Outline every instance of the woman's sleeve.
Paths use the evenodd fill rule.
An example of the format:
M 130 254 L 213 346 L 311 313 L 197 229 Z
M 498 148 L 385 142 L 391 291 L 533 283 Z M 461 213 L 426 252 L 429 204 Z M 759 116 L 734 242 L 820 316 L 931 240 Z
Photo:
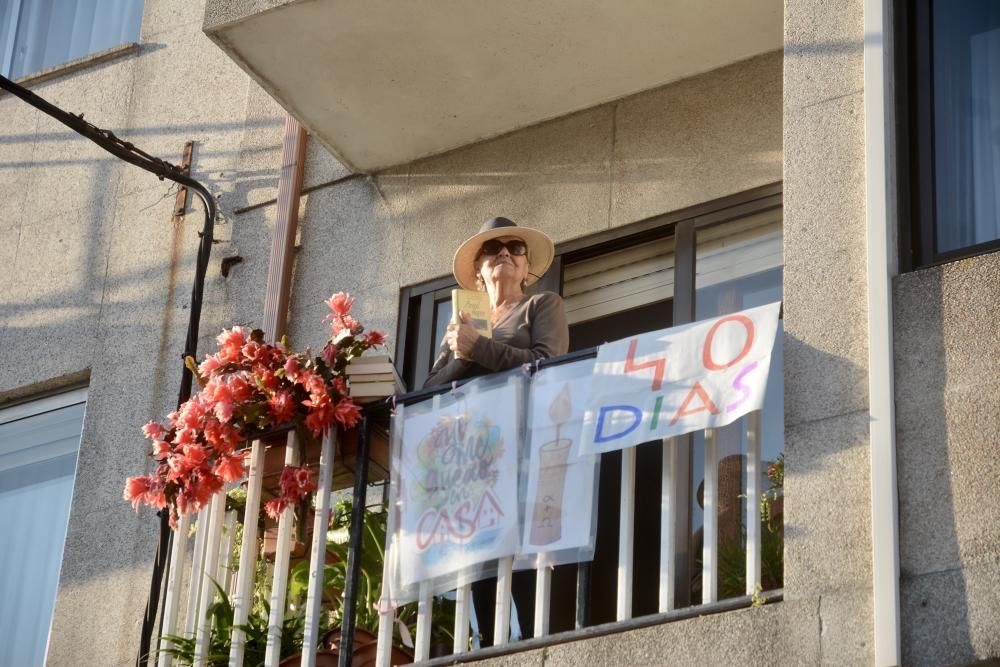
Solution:
M 428 387 L 440 384 L 444 384 L 466 377 L 467 369 L 470 362 L 455 358 L 444 339 L 442 339 L 439 354 L 423 386 Z
M 476 342 L 471 355 L 475 362 L 492 372 L 511 368 L 540 359 L 561 355 L 568 351 L 569 341 L 568 326 L 563 302 L 560 296 L 551 292 L 544 292 L 536 298 L 526 311 L 526 316 L 529 320 L 531 345 L 527 348 L 518 348 L 481 336 Z

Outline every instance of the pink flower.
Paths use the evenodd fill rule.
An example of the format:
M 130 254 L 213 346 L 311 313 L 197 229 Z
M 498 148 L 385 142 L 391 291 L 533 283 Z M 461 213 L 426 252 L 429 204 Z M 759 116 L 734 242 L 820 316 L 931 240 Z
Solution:
M 363 338 L 364 342 L 369 346 L 373 346 L 384 345 L 386 341 L 386 336 L 381 331 L 373 330 L 365 334 Z
M 230 330 L 224 330 L 216 339 L 220 347 L 219 357 L 229 362 L 235 362 L 240 360 L 242 348 L 246 342 L 245 334 L 241 327 L 235 326 Z
M 275 521 L 279 520 L 282 513 L 288 505 L 288 501 L 282 497 L 274 499 L 267 502 L 264 507 L 266 514 Z
M 146 437 L 153 440 L 162 440 L 164 435 L 165 430 L 162 425 L 153 421 L 149 421 L 143 428 L 143 432 Z
M 136 477 L 128 477 L 123 494 L 123 498 L 131 503 L 137 512 L 140 504 L 145 500 L 146 493 L 151 489 L 152 478 L 145 476 L 138 476 Z
M 332 296 L 325 302 L 331 310 L 331 314 L 324 319 L 332 319 L 336 317 L 343 317 L 349 314 L 353 306 L 355 299 L 345 292 L 338 292 Z
M 232 398 L 236 402 L 244 402 L 249 400 L 252 395 L 252 389 L 250 385 L 244 377 L 238 375 L 231 377 L 228 384 Z
M 341 424 L 348 428 L 354 427 L 360 418 L 360 409 L 352 400 L 344 398 L 336 406 L 334 413 L 335 419 Z
M 286 379 L 295 382 L 301 368 L 299 360 L 297 356 L 290 356 L 286 361 L 283 367 Z
M 219 355 L 208 355 L 198 368 L 199 374 L 206 377 L 210 375 L 219 368 L 223 366 L 228 362 Z
M 275 391 L 280 386 L 281 380 L 272 370 L 265 368 L 255 369 L 255 380 L 258 386 L 267 391 Z
M 266 363 L 269 356 L 268 347 L 253 341 L 251 341 L 244 344 L 241 350 L 243 357 L 252 363 Z
M 302 404 L 311 408 L 305 420 L 306 427 L 309 428 L 315 437 L 319 437 L 324 429 L 331 423 L 334 417 L 334 408 L 333 403 L 327 396 L 322 399 L 315 401 L 311 399 L 304 400 Z
M 238 481 L 244 476 L 244 460 L 246 452 L 235 455 L 222 455 L 214 467 L 212 471 L 226 482 L 230 483 Z
M 171 447 L 166 441 L 158 440 L 153 442 L 152 454 L 154 459 L 159 460 L 164 460 L 171 453 Z
M 279 390 L 268 401 L 269 410 L 276 423 L 284 423 L 292 420 L 295 414 L 296 408 L 294 399 L 288 391 L 284 390 Z
M 331 368 L 335 365 L 339 352 L 339 350 L 337 346 L 331 343 L 324 347 L 320 355 L 326 365 Z

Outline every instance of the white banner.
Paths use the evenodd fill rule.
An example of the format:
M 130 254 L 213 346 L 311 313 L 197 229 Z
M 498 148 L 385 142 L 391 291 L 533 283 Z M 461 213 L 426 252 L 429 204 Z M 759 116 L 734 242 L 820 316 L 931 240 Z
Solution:
M 512 383 L 477 393 L 471 383 L 462 389 L 462 399 L 445 407 L 422 412 L 408 408 L 404 412 L 399 468 L 398 578 L 403 586 L 455 573 L 469 566 L 516 553 L 519 541 L 518 500 L 518 387 Z
M 522 546 L 523 554 L 584 549 L 583 559 L 591 558 L 594 541 L 594 504 L 597 456 L 580 453 L 580 435 L 595 359 L 585 360 L 543 369 L 532 377 L 529 391 L 528 464 Z M 581 559 L 578 554 L 563 554 L 559 562 L 577 562 Z
M 725 425 L 762 406 L 780 310 L 779 302 L 712 319 L 647 333 L 600 346 L 588 399 L 581 443 L 585 452 L 603 452 L 627 448 L 652 440 Z

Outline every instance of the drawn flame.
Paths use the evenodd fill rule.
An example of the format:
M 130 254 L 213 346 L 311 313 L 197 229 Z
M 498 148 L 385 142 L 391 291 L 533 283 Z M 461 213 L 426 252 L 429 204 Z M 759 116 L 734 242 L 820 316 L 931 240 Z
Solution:
M 572 414 L 572 406 L 569 383 L 567 383 L 550 405 L 549 413 L 550 419 L 553 424 L 562 424 L 568 421 Z

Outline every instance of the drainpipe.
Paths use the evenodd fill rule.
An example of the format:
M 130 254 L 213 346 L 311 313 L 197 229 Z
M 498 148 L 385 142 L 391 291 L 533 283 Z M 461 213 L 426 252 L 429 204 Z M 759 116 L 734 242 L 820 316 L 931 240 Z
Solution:
M 874 654 L 876 667 L 894 666 L 901 664 L 901 644 L 898 517 L 895 432 L 891 279 L 898 271 L 895 227 L 894 176 L 889 170 L 894 152 L 892 93 L 891 17 L 889 0 L 864 0 L 864 85 L 867 254 L 871 471 Z

